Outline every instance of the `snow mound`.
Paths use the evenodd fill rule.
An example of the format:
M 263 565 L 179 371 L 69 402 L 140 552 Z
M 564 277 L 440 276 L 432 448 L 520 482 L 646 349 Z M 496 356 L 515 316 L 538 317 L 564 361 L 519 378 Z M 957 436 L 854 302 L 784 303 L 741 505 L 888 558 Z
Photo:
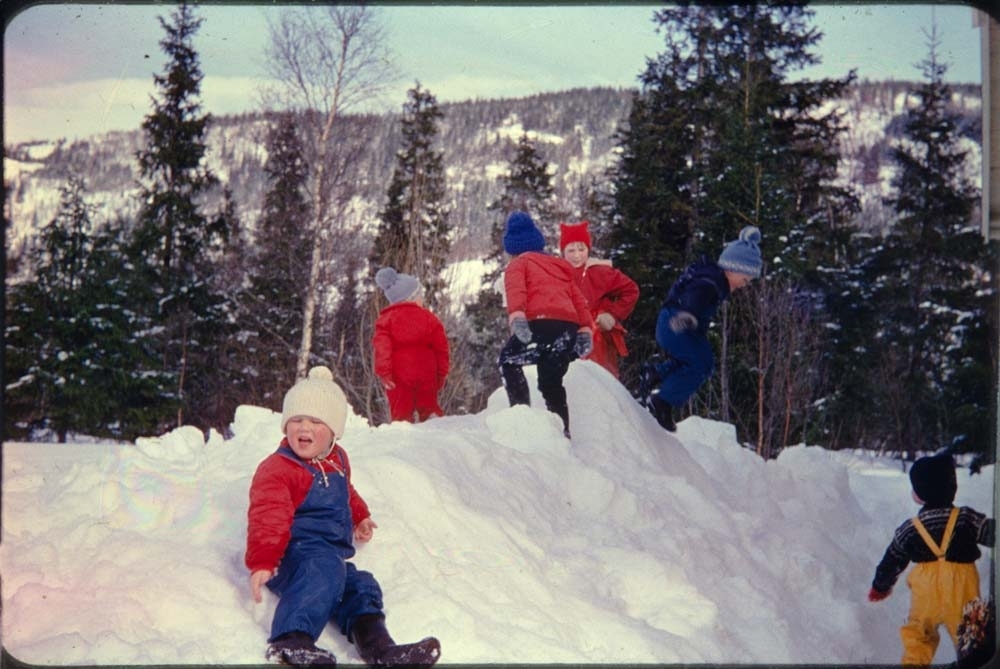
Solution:
M 378 524 L 373 542 L 360 548 L 354 562 L 375 574 L 383 587 L 390 631 L 399 642 L 434 634 L 442 643 L 442 663 L 897 663 L 900 653 L 897 629 L 909 603 L 904 589 L 878 605 L 865 600 L 871 577 L 896 525 L 914 512 L 906 476 L 897 464 L 805 446 L 787 449 L 772 462 L 737 444 L 734 427 L 694 417 L 681 422 L 677 434 L 666 433 L 605 370 L 589 362 L 576 362 L 566 376 L 573 439 L 564 438 L 559 419 L 544 410 L 531 366 L 532 406 L 509 407 L 501 388 L 481 414 L 437 418 L 423 424 L 396 423 L 373 427 L 350 411 L 343 444 L 351 459 L 354 485 L 368 503 Z M 236 410 L 228 438 L 186 427 L 130 444 L 4 444 L 2 643 L 18 661 L 41 664 L 260 664 L 276 600 L 269 592 L 259 606 L 251 601 L 243 559 L 248 488 L 254 469 L 281 439 L 280 413 L 246 405 Z M 960 475 L 959 502 L 987 511 L 992 502 L 993 467 L 977 477 Z M 356 652 L 331 624 L 319 640 L 345 663 L 359 663 Z M 955 656 L 945 641 L 936 659 L 947 662 Z

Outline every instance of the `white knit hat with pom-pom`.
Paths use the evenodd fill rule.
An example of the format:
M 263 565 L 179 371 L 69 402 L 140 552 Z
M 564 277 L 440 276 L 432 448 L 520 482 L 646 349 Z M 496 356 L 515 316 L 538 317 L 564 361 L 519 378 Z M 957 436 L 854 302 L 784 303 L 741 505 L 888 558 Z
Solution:
M 284 396 L 281 427 L 284 433 L 287 422 L 294 417 L 303 416 L 319 419 L 329 427 L 334 434 L 335 440 L 343 436 L 346 420 L 347 402 L 345 393 L 333 380 L 333 375 L 330 369 L 324 366 L 317 366 L 310 370 L 307 378 L 299 380 Z

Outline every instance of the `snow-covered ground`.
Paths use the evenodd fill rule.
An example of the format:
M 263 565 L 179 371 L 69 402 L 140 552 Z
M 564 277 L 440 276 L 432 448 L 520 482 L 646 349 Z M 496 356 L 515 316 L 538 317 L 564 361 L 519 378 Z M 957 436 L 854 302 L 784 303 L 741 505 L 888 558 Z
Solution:
M 379 526 L 372 542 L 359 549 L 355 562 L 382 582 L 390 630 L 399 642 L 436 634 L 445 663 L 896 663 L 901 655 L 897 631 L 907 611 L 908 593 L 902 579 L 889 599 L 873 605 L 865 600 L 871 577 L 896 525 L 917 511 L 899 463 L 812 447 L 792 447 L 770 463 L 737 444 L 732 426 L 694 418 L 682 422 L 675 436 L 664 432 L 604 370 L 590 363 L 574 363 L 567 377 L 573 438 L 563 439 L 559 422 L 534 395 L 533 408 L 509 407 L 501 389 L 481 414 L 438 418 L 422 425 L 394 424 L 374 428 L 352 415 L 342 443 L 351 456 L 355 482 Z M 257 463 L 275 449 L 281 435 L 277 412 L 242 406 L 234 416 L 231 439 L 187 427 L 131 444 L 3 444 L 2 644 L 19 661 L 42 664 L 260 664 L 276 599 L 268 592 L 262 605 L 251 600 L 243 559 L 248 485 Z M 960 469 L 958 502 L 990 513 L 995 469 L 987 466 L 979 476 Z M 319 640 L 346 664 L 360 661 L 332 624 Z M 955 655 L 946 637 L 935 660 L 948 663 Z M 984 585 L 988 582 L 989 560 L 978 561 Z

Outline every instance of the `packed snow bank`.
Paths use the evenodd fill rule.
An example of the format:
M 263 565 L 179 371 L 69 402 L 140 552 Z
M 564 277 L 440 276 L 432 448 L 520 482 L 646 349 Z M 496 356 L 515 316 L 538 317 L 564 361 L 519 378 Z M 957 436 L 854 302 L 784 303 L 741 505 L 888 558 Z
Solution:
M 398 423 L 373 428 L 352 413 L 342 443 L 351 457 L 355 486 L 371 507 L 378 526 L 373 541 L 359 550 L 354 562 L 375 574 L 383 586 L 390 630 L 399 642 L 435 634 L 442 642 L 442 663 L 896 663 L 900 655 L 898 628 L 905 616 L 909 596 L 901 582 L 890 599 L 873 605 L 864 596 L 894 527 L 916 511 L 900 464 L 810 447 L 787 448 L 776 461 L 765 461 L 736 443 L 733 426 L 692 418 L 668 435 L 602 367 L 574 362 L 567 377 L 573 439 L 562 437 L 560 421 L 533 395 L 533 407 L 509 407 L 501 389 L 481 414 L 438 418 L 421 425 Z M 42 664 L 260 664 L 276 599 L 268 593 L 262 605 L 251 602 L 243 557 L 248 484 L 258 462 L 274 450 L 281 437 L 279 415 L 263 408 L 241 407 L 234 416 L 232 439 L 184 428 L 129 444 L 5 444 L 2 511 L 3 645 L 19 661 Z M 958 502 L 990 512 L 994 468 L 974 477 L 960 470 Z M 319 640 L 345 663 L 359 663 L 356 653 L 331 624 Z M 955 654 L 945 640 L 936 660 L 949 662 Z M 989 560 L 978 562 L 985 584 Z

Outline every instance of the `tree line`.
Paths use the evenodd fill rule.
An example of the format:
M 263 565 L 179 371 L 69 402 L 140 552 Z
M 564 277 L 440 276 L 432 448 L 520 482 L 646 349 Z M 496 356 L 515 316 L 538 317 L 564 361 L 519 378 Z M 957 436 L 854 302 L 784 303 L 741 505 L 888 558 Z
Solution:
M 620 158 L 571 202 L 555 197 L 554 170 L 527 134 L 513 144 L 499 199 L 488 202 L 457 202 L 447 197 L 447 155 L 439 148 L 442 111 L 433 94 L 416 82 L 403 105 L 392 175 L 373 226 L 358 202 L 365 175 L 351 168 L 365 147 L 365 117 L 352 107 L 376 93 L 389 77 L 377 11 L 363 7 L 289 8 L 271 28 L 268 60 L 275 81 L 288 82 L 266 91 L 266 185 L 258 221 L 246 226 L 226 184 L 205 167 L 205 132 L 212 119 L 199 108 L 201 71 L 193 40 L 201 21 L 185 3 L 161 23 L 167 61 L 136 157 L 142 177 L 136 216 L 96 222 L 80 176 L 67 180 L 56 216 L 42 228 L 29 258 L 34 280 L 8 286 L 5 304 L 5 428 L 7 438 L 27 438 L 40 431 L 131 439 L 185 423 L 224 431 L 239 403 L 278 408 L 283 391 L 314 363 L 331 366 L 355 410 L 377 423 L 388 416 L 372 367 L 371 332 L 383 300 L 371 278 L 384 265 L 417 276 L 450 335 L 454 364 L 441 404 L 448 413 L 478 412 L 500 383 L 494 360 L 508 330 L 494 282 L 502 270 L 501 229 L 508 213 L 521 208 L 553 230 L 561 220 L 590 219 L 597 255 L 605 255 L 639 284 L 643 297 L 628 323 L 630 356 L 624 363 L 621 382 L 637 393 L 639 365 L 657 352 L 653 334 L 659 302 L 685 265 L 702 254 L 712 257 L 746 224 L 763 231 L 764 278 L 724 307 L 711 334 L 719 362 L 711 381 L 692 400 L 687 411 L 736 424 L 740 439 L 768 458 L 795 442 L 913 452 L 944 447 L 989 455 L 994 438 L 995 319 L 994 250 L 982 240 L 975 220 L 978 190 L 963 177 L 962 127 L 930 28 L 922 81 L 891 150 L 898 174 L 884 203 L 893 220 L 881 231 L 858 225 L 858 194 L 838 178 L 838 138 L 847 130 L 842 110 L 823 104 L 842 95 L 856 77 L 793 82 L 789 74 L 816 61 L 812 49 L 821 37 L 806 6 L 677 6 L 654 12 L 665 48 L 646 64 L 628 114 L 614 138 Z M 448 294 L 444 277 L 453 246 L 456 209 L 485 206 L 494 222 L 481 293 L 466 305 Z

